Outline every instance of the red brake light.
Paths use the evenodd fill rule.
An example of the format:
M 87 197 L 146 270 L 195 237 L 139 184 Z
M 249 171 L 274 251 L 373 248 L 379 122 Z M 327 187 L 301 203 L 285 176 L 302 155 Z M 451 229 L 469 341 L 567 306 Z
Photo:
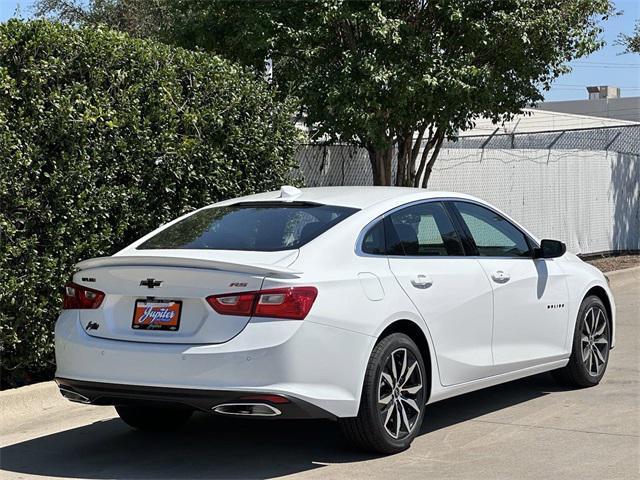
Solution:
M 71 282 L 64 286 L 63 309 L 97 309 L 101 304 L 105 295 L 103 292 L 76 284 Z
M 216 312 L 225 315 L 250 316 L 303 320 L 309 312 L 317 296 L 317 289 L 313 287 L 290 287 L 284 288 L 265 290 L 257 292 L 246 292 L 234 294 L 224 294 L 207 297 L 208 302 Z
M 306 317 L 312 306 L 317 296 L 317 289 L 313 287 L 291 287 L 289 288 L 261 291 L 254 312 L 254 316 L 262 317 L 285 318 L 289 319 L 302 320 Z

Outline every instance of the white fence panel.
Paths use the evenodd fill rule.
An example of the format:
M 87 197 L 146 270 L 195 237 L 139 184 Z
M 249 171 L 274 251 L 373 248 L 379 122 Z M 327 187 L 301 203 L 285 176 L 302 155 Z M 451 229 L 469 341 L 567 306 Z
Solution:
M 538 237 L 559 239 L 567 243 L 569 251 L 584 254 L 624 250 L 640 250 L 640 173 L 638 156 L 602 151 L 554 150 L 471 150 L 449 149 L 441 152 L 429 183 L 429 189 L 453 191 L 474 195 L 495 205 L 526 226 Z

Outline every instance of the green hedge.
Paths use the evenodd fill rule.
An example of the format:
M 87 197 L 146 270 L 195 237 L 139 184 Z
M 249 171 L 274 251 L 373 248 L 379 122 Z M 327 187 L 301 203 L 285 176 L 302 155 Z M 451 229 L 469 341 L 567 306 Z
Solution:
M 293 167 L 297 136 L 289 106 L 278 102 L 271 88 L 241 68 L 214 56 L 188 51 L 102 29 L 78 29 L 44 21 L 23 22 L 14 20 L 0 25 L 0 339 L 2 343 L 2 383 L 7 386 L 46 377 L 53 372 L 53 326 L 59 311 L 61 288 L 80 259 L 111 254 L 169 219 L 217 200 L 277 188 L 287 180 Z

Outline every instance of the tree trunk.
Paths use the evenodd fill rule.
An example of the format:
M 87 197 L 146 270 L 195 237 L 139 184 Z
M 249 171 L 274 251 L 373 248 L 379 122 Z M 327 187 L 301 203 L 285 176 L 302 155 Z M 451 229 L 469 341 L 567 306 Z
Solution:
M 422 182 L 422 188 L 427 188 L 428 183 L 433 167 L 441 148 L 444 138 L 444 132 L 439 131 L 434 138 L 436 138 L 436 143 L 428 163 L 427 164 Z
M 398 156 L 396 180 L 396 186 L 413 186 L 415 177 L 417 172 L 416 162 L 426 127 L 419 127 L 416 132 L 413 128 L 405 131 L 397 138 L 398 148 Z
M 429 137 L 423 149 L 418 169 L 413 180 L 413 186 L 416 187 L 426 188 L 432 171 L 433 166 L 438 155 L 445 136 L 443 129 L 437 129 L 434 134 L 433 127 L 430 127 L 429 133 Z
M 393 147 L 391 146 L 381 149 L 371 146 L 367 147 L 372 170 L 373 184 L 377 186 L 391 186 L 391 168 L 393 151 Z
M 429 129 L 427 138 L 425 139 L 426 127 L 422 127 L 417 130 L 417 134 L 414 141 L 414 131 L 410 130 L 399 134 L 397 138 L 397 163 L 395 185 L 400 186 L 419 187 L 426 188 L 431 173 L 445 136 L 443 128 L 434 130 L 433 124 Z M 393 145 L 384 148 L 380 148 L 369 145 L 367 149 L 371 165 L 374 185 L 392 186 L 392 165 L 394 150 Z M 421 147 L 423 152 L 418 163 Z
M 437 130 L 434 136 L 433 127 L 434 126 L 430 126 L 427 140 L 423 148 L 421 157 L 420 162 L 415 175 L 413 179 L 413 187 L 420 187 L 421 185 L 422 177 L 428 161 L 428 155 L 435 142 L 435 139 L 437 135 Z
M 396 186 L 403 186 L 406 172 L 407 163 L 405 159 L 406 155 L 406 141 L 402 138 L 398 138 L 397 164 L 397 167 L 395 183 Z

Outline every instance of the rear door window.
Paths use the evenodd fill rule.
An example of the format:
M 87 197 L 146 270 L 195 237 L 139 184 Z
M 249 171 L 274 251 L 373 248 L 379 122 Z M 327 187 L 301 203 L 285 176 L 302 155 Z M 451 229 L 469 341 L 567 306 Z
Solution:
M 220 207 L 213 207 L 201 210 L 160 232 L 137 247 L 141 250 L 152 249 L 183 249 L 272 251 L 296 249 L 307 243 L 357 211 L 357 209 L 346 207 L 297 202 L 285 203 L 281 202 L 265 203 L 252 202 Z
M 393 255 L 420 256 L 454 256 L 465 255 L 458 234 L 441 202 L 427 202 L 409 206 L 394 212 L 388 215 L 386 231 L 387 237 L 386 242 L 388 254 Z

